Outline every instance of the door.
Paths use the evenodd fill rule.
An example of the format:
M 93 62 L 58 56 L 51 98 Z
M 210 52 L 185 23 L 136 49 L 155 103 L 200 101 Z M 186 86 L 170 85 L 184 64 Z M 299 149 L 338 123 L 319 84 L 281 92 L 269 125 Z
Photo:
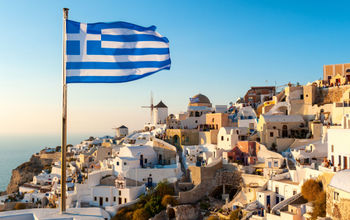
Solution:
M 280 203 L 279 202 L 279 197 L 277 195 L 276 200 L 276 204 Z
M 288 129 L 287 125 L 283 125 L 282 130 L 282 137 L 285 138 L 288 136 Z
M 144 163 L 143 160 L 143 155 L 141 153 L 140 158 L 140 165 L 142 168 Z
M 162 155 L 160 154 L 159 153 L 158 164 L 162 165 L 163 164 L 162 161 Z
M 266 200 L 267 198 L 266 202 L 267 201 L 266 203 L 268 207 L 270 204 L 270 195 L 267 195 Z
M 99 197 L 99 206 L 103 206 L 103 197 Z
M 348 165 L 347 158 L 345 155 L 343 158 L 344 159 L 343 163 L 344 167 L 344 169 L 347 169 L 347 163 Z
M 118 205 L 122 204 L 122 198 L 120 196 L 118 199 Z

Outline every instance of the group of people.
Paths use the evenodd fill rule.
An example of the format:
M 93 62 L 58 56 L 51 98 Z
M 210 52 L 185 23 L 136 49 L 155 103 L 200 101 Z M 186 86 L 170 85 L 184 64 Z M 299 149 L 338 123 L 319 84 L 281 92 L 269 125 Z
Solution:
M 325 167 L 330 168 L 334 167 L 334 165 L 331 160 L 327 160 L 327 158 L 325 157 L 321 165 L 321 166 Z M 338 162 L 338 166 L 336 167 L 336 171 L 340 171 L 341 170 L 341 166 Z

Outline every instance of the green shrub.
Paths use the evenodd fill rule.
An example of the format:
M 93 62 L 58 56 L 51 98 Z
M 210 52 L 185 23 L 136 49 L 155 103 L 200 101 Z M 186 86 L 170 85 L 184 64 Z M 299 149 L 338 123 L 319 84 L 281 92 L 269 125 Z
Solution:
M 171 185 L 166 181 L 162 182 L 159 182 L 155 190 L 155 194 L 158 196 L 162 197 L 166 195 L 174 195 L 174 190 L 172 186 L 171 188 Z
M 145 208 L 150 214 L 152 216 L 156 215 L 157 214 L 162 210 L 164 209 L 164 208 L 161 203 L 161 197 L 156 195 L 153 195 L 150 200 L 146 203 Z
M 135 210 L 133 214 L 133 218 L 131 219 L 136 220 L 147 220 L 151 217 L 149 213 L 145 208 L 143 208 Z

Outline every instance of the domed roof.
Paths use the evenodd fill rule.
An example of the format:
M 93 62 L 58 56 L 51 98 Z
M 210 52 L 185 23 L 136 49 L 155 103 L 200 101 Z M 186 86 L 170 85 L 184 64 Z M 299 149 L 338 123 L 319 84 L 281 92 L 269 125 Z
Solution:
M 336 173 L 331 180 L 329 185 L 332 187 L 339 189 L 346 192 L 350 192 L 350 171 L 348 168 L 347 170 L 343 170 Z
M 204 95 L 202 94 L 198 94 L 196 95 L 191 98 L 191 102 L 194 103 L 203 103 L 210 104 L 210 100 Z

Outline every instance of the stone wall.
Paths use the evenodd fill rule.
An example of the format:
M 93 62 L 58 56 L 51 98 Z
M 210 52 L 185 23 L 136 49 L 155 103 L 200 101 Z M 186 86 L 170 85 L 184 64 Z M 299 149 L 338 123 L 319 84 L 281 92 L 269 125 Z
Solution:
M 350 219 L 350 199 L 339 198 L 341 199 L 339 201 L 335 201 L 333 197 L 334 195 L 334 189 L 330 187 L 328 187 L 327 192 L 327 196 L 326 200 L 327 204 L 326 209 L 327 217 L 331 217 L 334 220 L 339 220 Z

